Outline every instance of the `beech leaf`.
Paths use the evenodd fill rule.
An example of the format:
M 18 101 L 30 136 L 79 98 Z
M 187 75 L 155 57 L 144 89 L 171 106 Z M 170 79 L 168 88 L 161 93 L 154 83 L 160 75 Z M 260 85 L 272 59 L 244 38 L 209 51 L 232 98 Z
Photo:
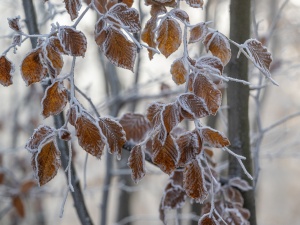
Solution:
M 46 65 L 48 69 L 48 73 L 53 77 L 56 78 L 60 73 L 64 63 L 61 55 L 58 48 L 52 44 L 56 43 L 54 41 L 50 41 L 46 46 L 44 50 L 44 58 L 43 56 Z M 54 39 L 54 37 L 51 37 L 51 39 Z
M 171 209 L 182 208 L 183 204 L 184 205 L 186 197 L 186 193 L 185 193 L 184 189 L 178 186 L 173 186 L 169 184 L 166 189 L 164 194 L 162 197 L 161 204 L 164 209 Z
M 147 22 L 144 29 L 143 30 L 141 34 L 141 40 L 148 44 L 148 46 L 156 49 L 157 45 L 156 41 L 155 40 L 155 32 L 152 31 L 156 29 L 156 25 L 157 19 L 156 17 L 151 17 Z M 150 60 L 152 60 L 154 55 L 157 53 L 149 49 L 148 50 L 148 55 Z
M 82 3 L 81 5 L 81 0 L 64 0 L 65 6 L 65 7 L 67 11 L 70 16 L 71 20 L 73 20 L 77 18 L 78 16 L 79 10 L 81 9 Z
M 130 151 L 130 155 L 128 159 L 128 165 L 131 169 L 132 171 L 131 175 L 132 179 L 135 183 L 137 183 L 144 177 L 146 173 L 145 164 L 145 153 L 141 145 L 137 145 L 133 147 L 134 148 Z
M 228 39 L 224 35 L 217 31 L 212 31 L 207 34 L 204 41 L 203 42 L 206 48 L 206 52 L 211 51 L 212 54 L 217 57 L 221 60 L 224 66 L 228 63 L 231 57 L 231 52 L 230 45 Z
M 50 116 L 51 115 L 56 115 L 62 112 L 68 101 L 68 95 L 67 91 L 63 85 L 63 83 L 59 81 L 54 82 L 54 83 L 47 87 L 45 94 L 42 100 L 42 114 L 45 118 Z
M 44 66 L 42 62 L 42 48 L 38 48 L 33 50 L 28 54 L 27 54 L 22 62 L 21 67 L 21 73 L 22 77 L 26 84 L 28 86 L 33 83 L 39 82 L 44 78 L 45 78 L 47 74 L 47 70 Z
M 161 23 L 159 26 L 157 36 L 158 48 L 163 55 L 167 58 L 174 52 L 178 49 L 182 41 L 182 32 L 179 24 L 177 21 L 170 17 L 166 17 Z
M 199 225 L 218 225 L 214 222 L 213 218 L 209 217 L 209 215 L 204 215 L 206 216 L 203 216 L 199 219 L 198 224 Z
M 189 72 L 189 70 L 187 64 L 184 59 L 185 58 L 178 58 L 180 59 L 176 59 L 171 66 L 171 68 L 170 73 L 171 71 L 173 81 L 178 85 L 182 84 L 186 82 L 186 78 Z
M 0 84 L 4 86 L 8 86 L 12 84 L 12 74 L 14 71 L 14 66 L 4 55 L 0 57 Z
M 16 16 L 18 17 L 10 18 L 6 19 L 8 20 L 9 27 L 13 30 L 17 32 L 21 32 L 22 31 L 21 28 L 19 21 L 20 21 L 20 16 Z
M 177 8 L 174 9 L 170 11 L 172 12 L 170 12 L 172 16 L 180 20 L 184 23 L 189 23 L 189 16 L 184 10 Z
M 162 121 L 167 133 L 171 132 L 174 127 L 181 122 L 182 118 L 179 113 L 179 109 L 177 104 L 175 103 L 172 103 L 165 105 L 161 113 L 161 115 Z
M 230 143 L 226 136 L 221 132 L 216 130 L 209 127 L 204 127 L 206 128 L 201 128 L 201 132 L 203 139 L 208 145 L 212 147 L 219 148 L 225 147 L 230 145 Z
M 203 0 L 186 0 L 187 4 L 188 4 L 192 7 L 197 8 L 203 8 Z
M 189 44 L 190 43 L 195 43 L 203 40 L 207 34 L 208 32 L 208 28 L 206 23 L 202 22 L 203 23 L 199 23 L 191 27 L 190 32 Z

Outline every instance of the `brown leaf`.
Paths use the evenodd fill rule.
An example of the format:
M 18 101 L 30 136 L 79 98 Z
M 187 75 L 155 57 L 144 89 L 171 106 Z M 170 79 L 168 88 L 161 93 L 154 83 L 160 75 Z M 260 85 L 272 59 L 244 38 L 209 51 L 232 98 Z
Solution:
M 191 117 L 188 116 L 184 113 L 181 114 L 188 119 L 192 119 L 191 118 L 195 119 L 204 117 L 209 115 L 209 111 L 203 99 L 191 93 L 185 93 L 187 94 L 183 94 L 178 97 L 177 100 L 178 103 L 184 111 L 188 113 Z
M 171 174 L 170 179 L 170 181 L 172 186 L 176 186 L 183 187 L 183 172 L 182 170 L 178 171 L 180 170 L 176 170 Z
M 17 32 L 21 32 L 22 31 L 21 28 L 19 21 L 20 21 L 20 16 L 16 16 L 18 17 L 11 18 L 7 18 L 9 26 L 11 29 Z
M 68 95 L 67 91 L 63 85 L 63 83 L 59 81 L 57 81 L 46 88 L 45 94 L 42 100 L 42 115 L 46 118 L 52 115 L 56 115 L 62 112 L 68 101 Z
M 200 161 L 197 160 L 199 159 L 194 159 L 190 164 L 186 165 L 184 172 L 184 188 L 188 196 L 194 199 L 198 202 L 203 203 L 203 201 L 207 198 L 208 194 L 205 184 L 202 166 L 201 167 Z
M 12 204 L 17 213 L 19 217 L 24 218 L 25 216 L 25 208 L 22 200 L 19 195 L 16 195 L 12 196 Z
M 65 141 L 70 141 L 72 137 L 71 132 L 69 130 L 63 129 L 59 129 L 58 135 L 60 139 L 64 140 Z
M 21 65 L 21 73 L 22 77 L 28 87 L 31 83 L 39 82 L 44 78 L 45 78 L 47 74 L 47 70 L 44 66 L 42 62 L 42 51 L 41 47 L 36 49 L 32 50 L 24 59 Z
M 176 141 L 180 153 L 180 157 L 178 162 L 178 166 L 183 167 L 194 159 L 195 159 L 197 155 L 201 152 L 202 148 L 202 140 L 198 134 L 196 133 L 198 132 L 186 132 L 177 138 Z
M 35 174 L 35 178 L 36 178 L 39 185 L 40 186 L 41 186 L 47 183 L 53 178 L 54 178 L 57 173 L 58 170 L 61 165 L 60 154 L 61 156 L 60 152 L 57 147 L 55 140 L 51 140 L 50 142 L 46 143 L 42 146 L 41 146 L 39 151 L 33 153 L 32 158 L 31 164 L 33 168 Z
M 256 67 L 267 77 L 271 77 L 270 69 L 270 65 L 272 61 L 272 57 L 270 52 L 268 52 L 267 48 L 263 46 L 260 42 L 254 39 L 248 39 L 244 44 L 244 45 L 246 48 L 247 52 L 254 62 Z
M 120 3 L 119 3 L 110 8 L 108 12 L 107 13 L 107 18 L 109 21 L 111 17 L 112 21 L 112 22 L 116 22 L 120 24 L 124 27 L 126 27 L 125 29 L 129 31 L 130 32 L 135 33 L 139 32 L 141 28 L 139 18 L 139 14 L 137 10 L 132 8 L 129 8 L 126 4 Z
M 171 103 L 166 105 L 165 105 L 161 113 L 161 115 L 162 121 L 167 133 L 170 133 L 174 127 L 178 125 L 181 122 L 182 118 L 179 113 L 179 109 L 177 104 L 175 103 Z
M 201 132 L 203 139 L 209 146 L 217 148 L 220 148 L 231 145 L 230 144 L 230 143 L 226 136 L 221 132 L 216 130 L 209 127 L 204 127 L 206 128 L 201 128 Z
M 0 185 L 4 183 L 5 175 L 4 173 L 0 172 Z
M 243 207 L 244 201 L 244 199 L 241 193 L 236 189 L 232 187 L 228 186 L 226 187 L 224 187 L 223 190 L 224 200 L 229 203 L 230 203 L 234 206 Z
M 167 13 L 167 10 L 165 6 L 156 4 L 153 4 L 151 7 L 150 13 L 151 17 L 157 17 L 158 15 Z
M 187 4 L 188 4 L 192 7 L 197 8 L 203 8 L 203 0 L 186 0 Z
M 107 12 L 106 3 L 107 5 L 107 0 L 95 0 L 94 2 L 96 7 L 99 11 L 100 13 L 105 14 Z M 91 0 L 88 0 L 87 3 L 88 4 L 90 4 Z
M 145 0 L 145 5 L 160 5 L 170 7 L 176 7 L 177 3 L 176 0 Z
M 33 134 L 28 141 L 25 146 L 26 149 L 31 152 L 35 152 L 39 150 L 40 146 L 49 141 L 55 138 L 55 129 L 48 126 L 44 126 L 42 125 L 35 129 L 33 133 Z
M 170 11 L 170 12 L 172 16 L 180 20 L 184 23 L 189 23 L 189 16 L 184 10 L 177 8 Z
M 106 40 L 104 44 L 104 53 L 111 63 L 119 67 L 131 70 L 132 72 L 134 66 L 137 50 L 137 46 L 132 42 L 127 39 L 127 38 L 121 31 L 111 27 L 109 29 L 108 27 L 108 32 Z
M 207 77 L 201 74 L 197 74 L 194 79 L 193 86 L 193 90 L 194 94 L 203 99 L 206 105 L 209 112 L 209 114 L 215 115 L 217 112 L 222 102 L 222 94 L 221 92 L 214 83 L 210 81 Z
M 128 7 L 132 7 L 134 0 L 119 0 L 119 2 L 126 4 Z
M 87 152 L 96 157 L 100 160 L 105 144 L 105 137 L 100 132 L 98 125 L 96 125 L 96 121 L 92 118 L 87 113 L 83 112 L 76 118 L 75 126 L 76 132 L 76 134 L 78 138 L 79 145 Z
M 156 164 L 157 164 L 160 169 L 164 172 L 170 175 L 176 168 L 176 165 L 178 161 L 178 157 L 179 155 L 178 151 L 178 147 L 175 141 L 171 135 L 167 135 L 166 138 L 165 142 L 162 144 L 160 140 L 160 132 L 159 132 L 154 136 L 153 140 L 153 144 L 152 146 L 153 150 L 152 161 Z
M 66 52 L 65 51 L 61 43 L 59 38 L 57 36 L 53 36 L 49 38 L 48 41 L 48 45 L 51 46 L 54 51 L 59 53 L 62 54 L 69 54 Z
M 219 58 L 222 62 L 224 66 L 228 63 L 231 57 L 231 52 L 230 45 L 228 39 L 224 35 L 217 31 L 212 31 L 206 35 L 205 39 L 203 42 L 204 46 L 205 45 L 207 52 L 210 50 L 213 55 Z
M 12 74 L 14 71 L 14 67 L 12 63 L 11 63 L 4 55 L 0 57 L 0 84 L 4 86 L 8 86 L 12 84 Z
M 151 127 L 150 123 L 147 118 L 143 115 L 142 114 L 130 113 L 126 113 L 121 117 L 119 121 L 123 128 L 126 134 L 126 139 L 129 140 L 133 140 L 134 142 L 138 142 L 142 141 L 145 137 L 147 133 Z
M 162 207 L 165 209 L 171 209 L 182 208 L 183 204 L 184 205 L 186 197 L 186 194 L 183 188 L 176 186 L 177 187 L 172 186 L 166 190 L 163 196 L 161 201 L 162 203 Z
M 156 49 L 157 45 L 156 41 L 155 40 L 155 32 L 152 31 L 156 29 L 156 25 L 157 19 L 156 17 L 151 17 L 147 22 L 144 29 L 143 30 L 141 34 L 141 40 L 148 44 L 148 46 Z M 148 55 L 150 60 L 152 60 L 155 53 L 155 52 L 149 49 L 148 50 Z
M 81 9 L 82 3 L 81 5 L 81 0 L 64 0 L 65 6 L 65 7 L 67 11 L 70 16 L 71 20 L 73 20 L 77 18 L 78 16 L 79 10 Z
M 54 78 L 56 78 L 60 73 L 64 63 L 63 60 L 63 59 L 59 51 L 56 46 L 53 46 L 54 41 L 50 42 L 46 46 L 45 48 L 43 57 L 46 65 L 48 69 L 48 73 Z M 53 39 L 56 37 L 50 37 Z
M 199 219 L 198 224 L 199 225 L 218 225 L 214 222 L 213 218 L 209 217 L 209 215 L 204 215 L 206 216 L 203 216 Z
M 151 123 L 153 127 L 157 127 L 158 126 L 162 123 L 161 114 L 161 113 L 164 108 L 164 104 L 156 102 L 155 102 L 148 106 L 147 110 L 147 114 L 146 115 L 148 119 Z
M 133 147 L 134 148 L 130 151 L 130 155 L 128 159 L 128 166 L 130 167 L 132 171 L 131 175 L 132 179 L 135 183 L 137 183 L 144 177 L 146 172 L 145 165 L 145 154 L 143 150 L 141 145 L 137 145 Z
M 121 158 L 122 148 L 126 141 L 126 135 L 120 123 L 110 118 L 99 118 L 99 123 L 98 121 L 99 126 L 101 129 L 102 133 L 106 139 L 108 149 L 109 153 L 113 154 L 117 154 L 117 156 L 119 159 Z
M 37 186 L 37 182 L 34 180 L 29 179 L 31 180 L 27 180 L 22 183 L 20 187 L 20 193 L 23 194 L 28 194 L 32 188 L 33 188 Z
M 174 52 L 178 49 L 182 41 L 182 32 L 179 23 L 175 20 L 170 17 L 166 17 L 161 23 L 159 26 L 157 36 L 158 48 L 163 55 L 167 58 Z
M 58 36 L 65 52 L 69 55 L 74 56 L 80 56 L 84 57 L 87 47 L 87 41 L 85 36 L 82 32 L 77 30 L 72 27 L 61 27 L 59 30 Z
M 209 71 L 207 72 L 209 73 L 213 73 L 218 75 L 222 75 L 223 73 L 223 65 L 221 61 L 218 57 L 212 56 L 205 56 L 198 58 L 195 65 L 198 69 L 203 70 Z
M 97 22 L 95 26 L 95 33 L 94 31 L 95 36 L 95 40 L 97 44 L 102 52 L 104 51 L 104 43 L 107 37 L 107 30 L 105 20 L 102 18 L 100 18 Z
M 208 32 L 208 28 L 206 23 L 202 22 L 203 23 L 199 23 L 191 27 L 190 32 L 190 36 L 188 44 L 189 43 L 193 43 L 197 42 L 202 41 L 207 34 Z
M 170 73 L 171 71 L 173 81 L 178 85 L 183 84 L 186 82 L 186 78 L 189 72 L 189 69 L 186 62 L 185 62 L 184 58 L 178 58 L 180 59 L 176 59 L 171 66 L 171 68 Z

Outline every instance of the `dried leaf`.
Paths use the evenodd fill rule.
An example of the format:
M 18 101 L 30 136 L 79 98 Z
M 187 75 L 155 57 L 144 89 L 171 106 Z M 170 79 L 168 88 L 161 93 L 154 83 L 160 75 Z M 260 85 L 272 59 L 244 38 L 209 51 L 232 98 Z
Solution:
M 186 78 L 189 72 L 189 67 L 188 67 L 186 62 L 185 62 L 184 58 L 178 58 L 180 59 L 176 59 L 171 66 L 171 68 L 170 73 L 171 71 L 173 81 L 178 85 L 182 84 L 186 82 Z
M 204 22 L 200 23 L 199 23 L 191 27 L 190 32 L 190 36 L 188 44 L 189 43 L 195 43 L 203 40 L 204 39 L 208 32 L 208 28 L 206 23 Z
M 182 170 L 178 171 L 180 170 L 176 170 L 171 174 L 170 179 L 171 185 L 175 187 L 183 187 L 183 172 Z
M 179 24 L 177 21 L 170 17 L 166 17 L 161 23 L 159 26 L 157 36 L 158 47 L 161 53 L 167 58 L 174 52 L 178 49 L 182 41 L 182 32 Z
M 42 51 L 41 47 L 36 49 L 32 50 L 24 59 L 21 65 L 21 73 L 22 77 L 28 87 L 31 83 L 39 82 L 44 78 L 45 78 L 47 74 L 47 70 L 44 66 L 42 62 Z
M 209 127 L 204 127 L 206 128 L 201 128 L 201 133 L 204 141 L 211 147 L 220 148 L 225 147 L 229 145 L 230 145 L 230 143 L 226 136 L 221 132 L 216 130 Z
M 130 32 L 135 33 L 139 32 L 141 28 L 139 18 L 139 14 L 137 10 L 132 8 L 130 8 L 125 4 L 119 3 L 110 8 L 108 12 L 107 13 L 107 18 L 109 21 L 111 17 L 113 20 L 113 22 L 116 22 L 122 25 L 122 27 L 127 27 L 123 29 L 125 29 L 129 31 Z
M 87 41 L 85 36 L 82 32 L 77 30 L 72 27 L 60 27 L 59 31 L 58 36 L 65 52 L 69 55 L 74 56 L 80 56 L 84 57 L 87 47 Z
M 49 141 L 55 138 L 55 129 L 51 127 L 42 125 L 35 129 L 33 133 L 33 134 L 28 141 L 25 146 L 26 149 L 31 152 L 36 152 L 39 150 L 40 146 Z
M 224 200 L 229 203 L 233 204 L 233 206 L 243 207 L 244 201 L 243 197 L 240 192 L 236 189 L 232 187 L 227 186 L 223 188 L 223 190 Z
M 156 102 L 153 102 L 147 109 L 147 113 L 146 115 L 148 119 L 151 123 L 153 127 L 157 127 L 158 126 L 162 123 L 161 114 L 161 113 L 164 108 L 164 104 Z
M 36 178 L 39 185 L 40 186 L 41 186 L 47 183 L 53 178 L 54 178 L 57 173 L 58 170 L 61 165 L 60 154 L 60 152 L 57 147 L 55 140 L 51 140 L 51 141 L 39 147 L 39 151 L 35 152 L 32 156 L 32 160 L 31 164 L 33 168 L 35 174 L 35 178 Z
M 59 129 L 58 133 L 58 137 L 63 140 L 66 141 L 70 141 L 72 137 L 71 132 L 65 129 Z
M 201 74 L 199 74 L 195 76 L 193 84 L 193 90 L 194 94 L 203 99 L 206 105 L 209 112 L 209 114 L 215 115 L 217 112 L 222 102 L 222 94 L 221 92 L 214 83 L 210 81 L 207 77 Z
M 199 219 L 198 224 L 199 225 L 218 225 L 214 222 L 213 218 L 209 217 L 209 215 L 204 215 L 206 216 L 203 216 Z
M 195 65 L 198 69 L 203 70 L 209 71 L 207 72 L 209 73 L 214 73 L 212 74 L 222 75 L 223 73 L 223 65 L 221 61 L 218 57 L 212 56 L 205 56 L 198 58 Z
M 12 74 L 14 71 L 14 67 L 12 63 L 11 63 L 4 55 L 0 57 L 0 84 L 4 86 L 8 86 L 12 84 Z
M 156 49 L 157 45 L 156 41 L 155 40 L 155 32 L 152 31 L 156 29 L 156 25 L 157 19 L 158 18 L 152 17 L 147 22 L 144 29 L 143 30 L 141 34 L 141 40 L 148 44 L 148 46 Z M 155 53 L 155 52 L 149 49 L 148 50 L 148 55 L 150 60 L 152 60 Z
M 132 171 L 131 175 L 132 179 L 135 183 L 137 183 L 144 177 L 146 173 L 145 164 L 145 154 L 143 150 L 141 145 L 137 145 L 133 147 L 134 148 L 130 151 L 130 155 L 128 159 L 128 165 L 131 169 Z
M 254 62 L 256 67 L 267 77 L 271 77 L 270 69 L 270 65 L 272 61 L 272 57 L 270 52 L 268 52 L 267 48 L 263 46 L 260 42 L 254 39 L 249 39 L 244 43 L 245 49 L 246 47 L 247 52 Z
M 178 166 L 183 167 L 194 159 L 195 159 L 197 155 L 201 152 L 202 148 L 202 141 L 200 137 L 197 133 L 198 132 L 186 132 L 177 138 L 176 141 L 180 153 L 180 157 L 178 162 Z
M 175 170 L 178 160 L 179 153 L 178 152 L 178 147 L 175 141 L 171 135 L 167 135 L 166 138 L 165 142 L 162 144 L 160 140 L 160 136 L 159 132 L 154 136 L 153 141 L 152 150 L 153 148 L 152 161 L 156 164 L 157 164 L 160 169 L 164 172 L 168 174 L 170 174 Z
M 99 118 L 99 123 L 98 121 L 99 126 L 101 129 L 102 133 L 106 138 L 107 145 L 109 153 L 113 154 L 117 154 L 118 158 L 122 158 L 121 157 L 122 148 L 126 141 L 126 135 L 120 123 L 110 118 Z
M 121 67 L 133 71 L 137 50 L 137 46 L 133 43 L 127 39 L 127 38 L 121 31 L 111 27 L 108 30 L 108 32 L 106 40 L 104 44 L 104 53 L 111 63 L 119 67 Z
M 62 112 L 68 101 L 68 95 L 67 91 L 63 85 L 63 83 L 59 81 L 55 82 L 46 88 L 45 94 L 42 100 L 42 115 L 46 118 L 50 116 L 51 115 L 56 115 Z
M 203 171 L 200 161 L 199 161 L 195 158 L 190 164 L 186 165 L 184 172 L 184 177 L 183 181 L 184 183 L 184 188 L 188 196 L 194 199 L 198 202 L 203 203 L 203 201 L 207 198 L 208 194 L 207 190 L 206 189 L 204 178 Z
M 95 120 L 85 112 L 82 112 L 76 119 L 75 125 L 76 133 L 76 134 L 78 138 L 79 145 L 87 152 L 96 157 L 100 160 L 105 144 L 105 137 L 99 132 L 101 132 Z
M 82 3 L 81 5 L 81 0 L 64 0 L 65 6 L 65 7 L 67 11 L 70 16 L 71 20 L 73 20 L 77 18 L 78 16 L 79 10 L 81 9 Z
M 161 115 L 162 121 L 167 133 L 171 132 L 171 130 L 181 122 L 182 118 L 179 113 L 179 109 L 177 104 L 175 103 L 172 103 L 165 105 L 161 113 Z
M 63 60 L 63 59 L 59 51 L 56 46 L 54 46 L 51 44 L 55 42 L 53 41 L 47 45 L 46 46 L 45 48 L 43 57 L 46 65 L 48 69 L 48 73 L 54 78 L 56 78 L 60 73 L 64 63 Z M 53 38 L 55 37 L 50 37 Z
M 210 50 L 213 55 L 219 58 L 222 62 L 224 66 L 228 63 L 231 57 L 231 52 L 230 45 L 228 39 L 224 35 L 217 31 L 213 31 L 207 34 L 205 39 L 203 42 L 206 48 L 207 52 Z
M 203 8 L 203 3 L 204 5 L 203 0 L 186 0 L 187 4 L 188 4 L 192 7 L 197 8 Z
M 48 41 L 48 45 L 51 46 L 54 51 L 59 53 L 62 54 L 69 54 L 66 52 L 65 51 L 61 43 L 59 38 L 57 36 L 53 36 L 49 38 Z
M 132 7 L 134 0 L 119 0 L 119 2 L 126 4 L 128 7 Z
M 20 187 L 20 193 L 23 194 L 28 194 L 32 188 L 33 188 L 37 186 L 37 182 L 34 180 L 29 179 L 31 180 L 27 180 L 22 183 Z
M 183 204 L 184 205 L 186 197 L 186 194 L 183 188 L 177 186 L 175 187 L 171 186 L 170 188 L 166 189 L 161 201 L 162 203 L 162 207 L 165 209 L 171 209 L 182 208 Z
M 18 17 L 11 18 L 7 18 L 9 26 L 11 29 L 17 32 L 21 32 L 22 31 L 21 28 L 19 21 L 20 21 L 20 16 L 16 16 Z
M 24 218 L 25 216 L 25 208 L 22 200 L 19 195 L 14 195 L 16 196 L 12 196 L 12 204 L 17 213 L 19 217 Z
M 243 180 L 239 177 L 233 177 L 235 178 L 231 178 L 228 183 L 229 185 L 237 188 L 242 191 L 247 191 L 252 190 L 252 188 L 246 180 Z
M 170 7 L 176 7 L 177 3 L 176 0 L 145 0 L 145 5 L 160 5 Z
M 105 20 L 102 18 L 100 18 L 97 22 L 95 26 L 95 33 L 94 31 L 95 36 L 95 40 L 101 51 L 104 52 L 104 43 L 107 37 L 107 30 Z
M 123 128 L 126 134 L 126 139 L 129 140 L 133 140 L 134 142 L 138 142 L 142 141 L 145 137 L 147 133 L 151 127 L 150 123 L 146 117 L 144 115 L 140 114 L 130 113 L 126 113 L 121 117 L 119 121 Z
M 151 7 L 150 13 L 151 17 L 157 17 L 158 15 L 167 13 L 167 10 L 165 6 L 156 4 L 153 4 Z
M 170 11 L 171 15 L 177 19 L 181 20 L 184 23 L 189 23 L 189 16 L 184 10 L 177 8 Z
M 182 113 L 183 116 L 188 119 L 195 119 L 204 117 L 209 115 L 209 111 L 203 99 L 191 93 L 187 93 L 179 96 L 177 99 L 178 104 L 181 106 L 182 110 L 184 110 Z M 186 113 L 183 112 L 185 111 Z

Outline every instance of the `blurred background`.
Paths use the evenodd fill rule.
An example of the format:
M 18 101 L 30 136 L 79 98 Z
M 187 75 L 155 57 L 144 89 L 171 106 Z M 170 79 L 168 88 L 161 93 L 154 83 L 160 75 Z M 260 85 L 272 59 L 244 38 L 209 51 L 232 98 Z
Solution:
M 252 0 L 252 37 L 257 39 L 267 46 L 273 57 L 271 72 L 274 79 L 279 83 L 279 87 L 273 86 L 261 79 L 259 71 L 251 65 L 249 73 L 249 80 L 251 84 L 250 107 L 251 141 L 253 153 L 260 165 L 256 189 L 257 215 L 259 225 L 273 225 L 300 224 L 299 208 L 300 204 L 300 128 L 300 78 L 299 74 L 300 66 L 300 0 Z M 41 100 L 43 96 L 43 90 L 39 83 L 26 87 L 20 75 L 19 68 L 22 60 L 31 48 L 30 41 L 25 41 L 15 54 L 11 51 L 6 56 L 16 65 L 13 80 L 14 84 L 8 87 L 0 87 L 0 225 L 23 224 L 45 224 L 75 225 L 80 224 L 70 194 L 65 204 L 63 218 L 59 217 L 67 185 L 65 175 L 63 170 L 49 183 L 41 188 L 34 186 L 30 155 L 23 147 L 35 128 L 42 124 L 53 125 L 52 117 L 45 119 L 41 116 Z M 99 51 L 93 36 L 95 23 L 97 19 L 95 11 L 90 10 L 78 26 L 88 39 L 88 49 L 85 57 L 77 60 L 75 72 L 75 84 L 91 98 L 101 115 L 111 115 L 118 118 L 126 112 L 144 113 L 148 104 L 158 100 L 169 102 L 183 87 L 175 85 L 169 72 L 172 61 L 182 55 L 182 47 L 167 59 L 163 56 L 156 54 L 151 62 L 148 58 L 148 53 L 144 48 L 138 55 L 134 73 L 112 66 Z M 85 168 L 86 154 L 75 141 L 73 145 L 74 163 L 83 188 L 87 207 L 95 224 L 100 224 L 101 204 L 105 204 L 109 215 L 107 224 L 161 224 L 158 214 L 159 204 L 168 176 L 152 165 L 147 164 L 147 176 L 137 185 L 133 184 L 127 164 L 128 152 L 123 152 L 122 160 L 118 161 L 105 154 L 100 161 L 90 156 Z M 227 36 L 229 32 L 229 0 L 204 0 L 204 10 L 192 9 L 182 2 L 181 7 L 189 12 L 191 25 L 204 21 L 212 21 L 211 27 L 218 30 Z M 52 24 L 57 22 L 61 25 L 68 25 L 72 24 L 61 0 L 51 0 L 47 2 L 34 0 L 41 33 L 49 33 Z M 13 32 L 8 26 L 7 19 L 19 15 L 25 32 L 24 13 L 22 1 L 1 0 L 0 9 L 0 53 L 4 51 L 11 45 Z M 182 224 L 197 224 L 200 212 L 198 207 L 187 201 L 180 214 Z M 218 129 L 226 133 L 226 96 L 215 120 L 209 118 L 206 123 L 212 124 Z M 143 2 L 135 1 L 134 7 L 141 11 L 142 29 L 150 16 L 150 8 L 145 6 Z M 189 54 L 195 58 L 207 54 L 200 43 L 189 45 Z M 219 171 L 226 170 L 226 156 L 216 150 L 213 155 Z M 71 58 L 63 56 L 65 64 L 61 74 L 67 74 L 71 67 Z M 104 184 L 108 170 L 112 179 L 108 189 Z M 25 207 L 24 218 L 17 212 L 21 201 Z M 91 107 L 86 100 L 78 96 L 82 104 L 92 113 Z M 16 200 L 11 197 L 21 188 L 23 192 L 20 199 Z M 109 195 L 108 203 L 103 203 L 103 195 Z M 171 219 L 175 213 L 171 211 L 168 215 Z M 220 87 L 226 90 L 226 82 Z M 84 3 L 81 12 L 87 7 Z M 86 170 L 86 183 L 84 173 Z

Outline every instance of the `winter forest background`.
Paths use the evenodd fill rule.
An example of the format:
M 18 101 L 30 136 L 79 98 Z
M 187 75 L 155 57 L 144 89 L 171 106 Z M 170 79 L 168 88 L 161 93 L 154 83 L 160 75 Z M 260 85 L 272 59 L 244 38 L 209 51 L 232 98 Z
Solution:
M 270 70 L 273 78 L 280 86 L 275 86 L 270 83 L 263 87 L 259 87 L 261 80 L 258 70 L 250 63 L 249 69 L 250 95 L 249 105 L 250 141 L 254 156 L 260 162 L 259 175 L 255 191 L 256 201 L 257 225 L 269 225 L 300 224 L 299 208 L 300 200 L 299 162 L 300 112 L 299 90 L 300 86 L 299 68 L 300 46 L 300 15 L 300 0 L 252 0 L 251 16 L 251 37 L 258 39 L 272 54 L 273 60 Z M 37 187 L 32 183 L 33 173 L 31 165 L 31 156 L 24 147 L 28 139 L 40 124 L 53 125 L 53 118 L 42 119 L 40 102 L 44 94 L 43 89 L 39 83 L 26 87 L 20 75 L 19 67 L 23 59 L 32 47 L 29 41 L 25 41 L 14 55 L 12 50 L 7 55 L 16 66 L 12 85 L 8 87 L 0 86 L 0 224 L 62 224 L 80 224 L 73 205 L 73 200 L 70 194 L 65 202 L 63 216 L 59 217 L 61 213 L 67 186 L 65 173 L 61 168 L 56 177 L 43 187 Z M 86 35 L 88 44 L 85 57 L 76 59 L 76 85 L 89 96 L 102 115 L 109 115 L 118 112 L 118 117 L 127 112 L 145 113 L 147 106 L 154 101 L 164 101 L 179 93 L 184 88 L 173 83 L 170 73 L 170 66 L 175 59 L 181 56 L 182 47 L 167 59 L 161 54 L 156 54 L 152 60 L 148 60 L 148 52 L 144 48 L 137 56 L 135 74 L 130 71 L 112 66 L 99 51 L 94 39 L 94 32 L 97 15 L 93 10 L 89 10 L 77 28 Z M 147 174 L 137 185 L 132 182 L 130 169 L 127 165 L 128 153 L 124 150 L 121 162 L 107 156 L 106 151 L 100 160 L 90 156 L 86 164 L 86 154 L 75 140 L 72 144 L 74 164 L 83 188 L 84 199 L 90 215 L 95 224 L 100 224 L 104 207 L 107 213 L 107 224 L 161 224 L 158 210 L 162 194 L 167 182 L 168 176 L 149 163 L 146 164 Z M 206 21 L 213 21 L 209 26 L 229 37 L 230 0 L 205 0 L 203 10 L 192 8 L 183 2 L 181 7 L 189 13 L 191 24 Z M 34 1 L 40 33 L 48 33 L 51 28 L 51 23 L 72 24 L 61 0 Z M 10 44 L 14 33 L 9 27 L 7 19 L 20 15 L 20 22 L 25 18 L 22 1 L 1 0 L 0 9 L 0 52 L 5 51 Z M 187 201 L 182 209 L 168 212 L 170 218 L 179 217 L 179 224 L 197 224 L 200 217 L 200 210 L 198 206 Z M 210 117 L 205 121 L 226 134 L 227 130 L 226 96 L 215 120 Z M 216 163 L 216 171 L 222 175 L 228 166 L 227 154 L 215 148 L 213 158 Z M 141 13 L 141 26 L 143 29 L 150 16 L 150 8 L 144 5 L 144 1 L 134 1 L 133 7 Z M 26 211 L 23 219 L 17 212 L 20 206 L 13 202 L 12 195 L 21 187 L 25 189 L 22 201 Z M 195 56 L 207 54 L 203 46 L 198 43 L 189 47 L 189 54 Z M 72 58 L 64 57 L 64 67 L 61 73 L 67 73 L 72 63 Z M 78 97 L 87 109 L 92 111 L 91 107 L 84 98 Z M 108 170 L 111 181 L 106 189 Z M 87 4 L 83 3 L 80 13 L 86 8 Z M 255 97 L 259 89 L 261 92 L 259 98 Z M 228 86 L 224 81 L 223 90 Z M 26 30 L 24 22 L 21 28 Z M 255 154 L 258 148 L 260 153 Z

